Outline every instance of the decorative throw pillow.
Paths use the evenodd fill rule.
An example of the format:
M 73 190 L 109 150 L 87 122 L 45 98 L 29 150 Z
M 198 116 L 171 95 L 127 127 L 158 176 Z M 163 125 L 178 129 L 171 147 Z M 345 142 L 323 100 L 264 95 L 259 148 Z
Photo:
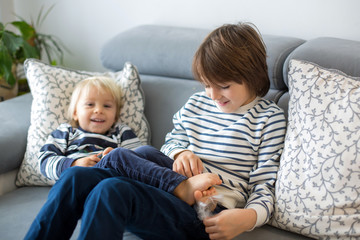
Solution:
M 289 91 L 290 95 L 288 127 L 276 185 L 276 200 L 274 216 L 271 223 L 275 226 L 309 236 L 322 239 L 333 238 L 348 239 L 360 237 L 360 78 L 351 77 L 339 71 L 325 69 L 312 63 L 296 60 L 291 60 L 289 68 Z
M 98 73 L 94 72 L 78 71 L 57 67 L 51 66 L 34 59 L 28 59 L 24 64 L 25 71 L 33 98 L 31 113 L 31 121 L 28 133 L 26 152 L 17 177 L 16 183 L 18 186 L 31 185 L 52 185 L 54 181 L 47 179 L 41 174 L 37 156 L 41 147 L 45 142 L 49 134 L 54 130 L 62 123 L 67 121 L 66 114 L 72 92 L 76 84 L 83 79 L 91 76 L 102 75 L 114 78 L 121 87 L 123 92 L 123 99 L 124 105 L 121 111 L 120 120 L 132 128 L 139 138 L 144 144 L 148 144 L 150 136 L 149 126 L 144 114 L 144 97 L 142 89 L 140 85 L 140 79 L 136 67 L 129 63 L 125 63 L 123 70 L 118 72 L 112 72 Z

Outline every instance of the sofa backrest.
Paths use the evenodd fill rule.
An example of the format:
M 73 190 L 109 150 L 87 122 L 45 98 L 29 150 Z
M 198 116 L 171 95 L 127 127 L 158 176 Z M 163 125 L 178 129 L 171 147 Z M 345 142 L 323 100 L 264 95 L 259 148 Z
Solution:
M 101 60 L 104 67 L 114 71 L 120 70 L 125 62 L 129 61 L 138 67 L 140 74 L 145 75 L 158 76 L 193 80 L 193 76 L 191 70 L 192 59 L 195 52 L 203 40 L 211 30 L 207 29 L 177 27 L 153 25 L 142 25 L 120 33 L 108 41 L 103 47 L 101 54 Z M 283 64 L 288 55 L 296 48 L 306 41 L 298 38 L 270 35 L 262 35 L 267 48 L 268 58 L 269 75 L 271 82 L 271 90 L 286 90 L 283 77 Z M 275 97 L 274 92 L 269 95 Z
M 287 84 L 287 80 L 288 66 L 290 60 L 293 59 L 304 60 L 315 63 L 323 67 L 331 69 L 336 69 L 341 71 L 351 76 L 358 77 L 360 76 L 360 41 L 355 41 L 343 39 L 327 37 L 321 37 L 315 39 L 309 40 L 303 44 L 293 51 L 289 55 L 284 64 L 283 72 L 284 78 L 284 83 Z

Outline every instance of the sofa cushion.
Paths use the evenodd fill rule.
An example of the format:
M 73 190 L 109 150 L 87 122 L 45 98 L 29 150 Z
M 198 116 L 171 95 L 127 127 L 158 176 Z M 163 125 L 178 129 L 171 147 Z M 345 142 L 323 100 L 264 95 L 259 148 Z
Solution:
M 40 172 L 37 156 L 41 147 L 45 142 L 49 134 L 58 127 L 61 123 L 70 121 L 66 118 L 66 114 L 71 95 L 76 83 L 87 77 L 97 75 L 104 75 L 114 78 L 121 87 L 123 91 L 123 98 L 124 105 L 121 111 L 120 120 L 130 126 L 145 145 L 149 143 L 150 133 L 148 124 L 144 114 L 144 96 L 140 84 L 140 79 L 136 67 L 129 63 L 125 63 L 123 70 L 115 73 L 107 72 L 103 73 L 78 71 L 57 67 L 51 66 L 34 59 L 28 59 L 24 65 L 26 74 L 33 98 L 31 113 L 31 122 L 29 127 L 25 157 L 20 167 L 16 182 L 17 186 L 30 185 L 48 185 L 54 182 L 42 176 Z
M 360 235 L 360 183 L 359 179 L 360 167 L 360 156 L 359 152 L 360 140 L 360 77 L 351 77 L 337 70 L 330 70 L 309 62 L 296 60 L 291 60 L 289 66 L 289 92 L 290 96 L 288 118 L 288 125 L 284 149 L 281 159 L 276 186 L 276 200 L 274 217 L 272 222 L 275 226 L 302 234 L 318 238 L 324 238 L 332 236 L 338 236 L 343 239 Z

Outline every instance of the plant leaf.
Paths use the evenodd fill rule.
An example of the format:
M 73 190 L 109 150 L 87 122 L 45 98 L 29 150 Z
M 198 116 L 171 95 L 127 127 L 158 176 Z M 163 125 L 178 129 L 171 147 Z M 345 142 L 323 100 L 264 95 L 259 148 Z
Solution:
M 12 59 L 7 49 L 3 43 L 1 41 L 0 43 L 0 62 L 3 64 L 0 64 L 0 76 L 2 76 L 5 78 L 6 82 L 10 84 L 10 85 L 14 85 L 16 81 L 14 76 L 12 73 Z
M 34 27 L 33 27 L 24 21 L 15 21 L 11 23 L 11 24 L 20 30 L 22 36 L 25 40 L 29 40 L 35 37 L 36 35 L 36 33 Z
M 30 45 L 28 42 L 24 41 L 23 44 L 24 55 L 25 59 L 28 58 L 35 58 L 39 59 L 40 58 L 40 54 L 37 50 L 37 49 Z
M 4 47 L 7 48 L 8 52 L 11 56 L 15 56 L 16 53 L 20 48 L 22 46 L 23 40 L 20 36 L 18 36 L 13 33 L 8 31 L 4 31 L 2 36 L 3 40 Z
M 41 26 L 47 17 L 48 15 L 52 10 L 55 6 L 55 4 L 51 5 L 47 11 L 43 14 L 44 8 L 44 6 L 41 7 L 36 23 L 36 26 L 39 27 Z

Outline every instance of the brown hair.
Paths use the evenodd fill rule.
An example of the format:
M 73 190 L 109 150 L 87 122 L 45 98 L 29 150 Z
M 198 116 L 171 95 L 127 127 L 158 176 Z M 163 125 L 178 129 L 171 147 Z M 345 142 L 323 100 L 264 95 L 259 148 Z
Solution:
M 257 29 L 253 24 L 247 23 L 240 23 L 238 24 L 228 24 L 220 27 L 211 32 L 204 40 L 195 54 L 192 65 L 192 69 L 195 79 L 203 83 L 210 83 L 218 85 L 225 82 L 234 81 L 240 84 L 244 84 L 254 93 L 258 96 L 264 96 L 268 91 L 270 87 L 270 81 L 268 76 L 266 58 L 266 48 L 261 36 Z

